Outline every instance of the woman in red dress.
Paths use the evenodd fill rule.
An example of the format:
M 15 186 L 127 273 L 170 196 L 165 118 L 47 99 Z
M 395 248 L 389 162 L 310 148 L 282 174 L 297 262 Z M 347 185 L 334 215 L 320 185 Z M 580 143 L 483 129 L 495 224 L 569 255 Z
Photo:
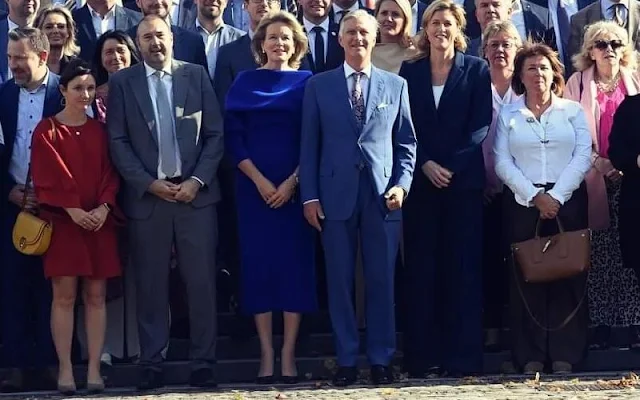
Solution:
M 88 66 L 81 61 L 74 61 L 65 70 L 60 80 L 60 89 L 65 101 L 65 108 L 54 117 L 40 121 L 33 135 L 31 168 L 34 187 L 40 203 L 42 217 L 52 220 L 53 232 L 50 246 L 44 257 L 45 275 L 52 280 L 53 294 L 51 321 L 52 333 L 59 361 L 58 390 L 67 394 L 76 390 L 71 361 L 71 349 L 75 303 L 79 279 L 82 279 L 82 295 L 84 300 L 89 359 L 87 379 L 89 392 L 100 392 L 105 388 L 100 372 L 100 357 L 103 345 L 106 320 L 105 302 L 106 280 L 120 275 L 120 269 L 114 213 L 116 195 L 119 187 L 119 178 L 109 159 L 107 133 L 101 122 L 87 118 L 86 110 L 94 100 L 96 84 Z

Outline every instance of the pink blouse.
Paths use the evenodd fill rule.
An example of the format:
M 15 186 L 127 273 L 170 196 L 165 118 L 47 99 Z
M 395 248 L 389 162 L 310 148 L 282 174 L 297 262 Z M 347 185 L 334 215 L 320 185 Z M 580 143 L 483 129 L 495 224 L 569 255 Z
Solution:
M 599 148 L 599 154 L 601 157 L 608 158 L 609 138 L 613 122 L 615 112 L 626 96 L 627 92 L 624 82 L 620 80 L 617 88 L 613 92 L 607 93 L 598 90 L 596 98 L 600 112 L 600 123 L 598 136 Z

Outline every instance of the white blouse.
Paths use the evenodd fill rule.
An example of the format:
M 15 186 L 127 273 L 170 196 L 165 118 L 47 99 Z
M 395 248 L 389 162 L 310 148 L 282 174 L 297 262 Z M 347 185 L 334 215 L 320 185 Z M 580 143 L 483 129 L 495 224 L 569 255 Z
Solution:
M 436 109 L 439 107 L 439 104 L 445 85 L 441 85 L 439 86 L 433 85 L 432 87 L 433 93 Z
M 592 139 L 583 109 L 579 103 L 552 95 L 551 104 L 538 121 L 526 106 L 524 96 L 513 103 L 503 107 L 498 118 L 494 150 L 496 161 L 496 175 L 514 192 L 517 203 L 527 207 L 532 206 L 532 199 L 545 189 L 534 186 L 554 183 L 553 188 L 547 193 L 562 204 L 569 200 L 572 194 L 581 184 L 587 171 L 591 168 L 591 155 Z

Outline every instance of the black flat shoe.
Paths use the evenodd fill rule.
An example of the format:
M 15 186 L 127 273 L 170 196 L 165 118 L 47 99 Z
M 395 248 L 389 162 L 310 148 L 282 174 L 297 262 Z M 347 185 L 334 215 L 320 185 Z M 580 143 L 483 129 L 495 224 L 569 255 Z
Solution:
M 339 369 L 333 378 L 332 382 L 334 386 L 340 387 L 344 387 L 349 386 L 355 383 L 357 379 L 357 371 L 356 367 L 340 367 Z
M 273 375 L 269 375 L 267 376 L 260 376 L 256 378 L 255 383 L 261 385 L 271 385 L 275 383 L 275 380 Z
M 289 385 L 291 385 L 299 383 L 300 379 L 299 376 L 282 376 L 282 383 Z
M 591 341 L 589 345 L 589 350 L 605 350 L 610 347 L 609 340 L 610 340 L 611 328 L 608 326 L 602 325 L 598 325 L 600 326 L 595 327 L 593 331 L 593 335 Z
M 190 378 L 189 382 L 190 386 L 201 388 L 216 388 L 218 384 L 211 368 L 201 368 L 192 372 Z
M 393 383 L 394 381 L 393 373 L 390 367 L 381 365 L 375 365 L 371 367 L 371 380 L 374 385 L 388 385 Z

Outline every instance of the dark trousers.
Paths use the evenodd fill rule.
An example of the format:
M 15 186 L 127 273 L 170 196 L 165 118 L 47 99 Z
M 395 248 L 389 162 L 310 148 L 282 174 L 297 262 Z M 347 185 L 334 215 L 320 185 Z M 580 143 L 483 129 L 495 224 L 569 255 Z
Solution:
M 586 274 L 549 283 L 525 283 L 519 268 L 512 261 L 510 293 L 510 319 L 512 342 L 513 362 L 521 368 L 528 362 L 534 361 L 543 362 L 564 361 L 575 365 L 582 360 L 586 349 L 589 317 L 586 297 L 577 314 L 563 329 L 549 332 L 541 328 L 534 322 L 526 308 L 516 285 L 516 278 L 532 314 L 544 328 L 554 328 L 560 326 L 569 314 L 573 311 L 585 294 Z M 511 244 L 533 238 L 539 215 L 538 208 L 521 206 L 515 200 L 513 192 L 505 189 L 505 217 L 508 222 L 508 235 Z M 560 209 L 558 216 L 566 232 L 587 228 L 588 223 L 587 191 L 584 183 Z M 541 226 L 541 236 L 553 235 L 558 232 L 555 220 L 547 220 Z
M 0 305 L 3 365 L 12 368 L 46 367 L 56 364 L 56 357 L 51 335 L 50 318 L 52 295 L 51 283 L 44 276 L 42 261 L 41 257 L 23 255 L 16 250 L 12 243 L 12 230 L 19 211 L 18 207 L 12 204 L 5 204 L 4 209 L 5 213 L 2 217 L 0 237 L 1 254 L 0 283 Z
M 216 275 L 215 246 L 217 239 L 216 207 L 212 205 L 200 208 L 196 208 L 188 204 L 167 202 L 158 200 L 151 216 L 144 220 L 130 220 L 128 225 L 131 255 L 136 282 L 137 318 L 141 353 L 140 364 L 157 364 L 163 361 L 161 353 L 168 343 L 169 337 L 169 272 L 172 245 L 175 244 L 179 270 L 186 289 L 191 339 L 189 355 L 193 369 L 207 368 L 215 362 L 216 326 L 216 316 L 215 279 Z
M 482 190 L 444 190 L 433 187 L 422 174 L 416 174 L 410 195 L 405 203 L 403 217 L 405 261 L 405 293 L 408 315 L 404 335 L 405 366 L 411 374 L 420 375 L 429 368 L 438 366 L 452 373 L 477 373 L 482 371 L 483 364 L 482 297 L 482 238 L 483 196 Z
M 499 193 L 488 203 L 484 205 L 483 238 L 483 303 L 485 327 L 492 329 L 501 329 L 503 325 L 503 315 L 508 295 L 508 277 L 507 260 L 509 253 L 509 246 L 504 232 L 503 205 L 503 193 Z
M 355 367 L 359 351 L 359 336 L 353 301 L 358 241 L 359 237 L 362 256 L 366 303 L 365 315 L 367 324 L 366 339 L 367 356 L 370 364 L 388 366 L 391 362 L 396 349 L 394 298 L 394 273 L 400 234 L 401 219 L 388 219 L 381 207 L 381 200 L 373 187 L 369 169 L 363 169 L 360 175 L 357 202 L 352 216 L 346 220 L 324 220 L 322 234 L 326 263 L 329 309 L 336 345 L 338 365 L 344 367 Z

